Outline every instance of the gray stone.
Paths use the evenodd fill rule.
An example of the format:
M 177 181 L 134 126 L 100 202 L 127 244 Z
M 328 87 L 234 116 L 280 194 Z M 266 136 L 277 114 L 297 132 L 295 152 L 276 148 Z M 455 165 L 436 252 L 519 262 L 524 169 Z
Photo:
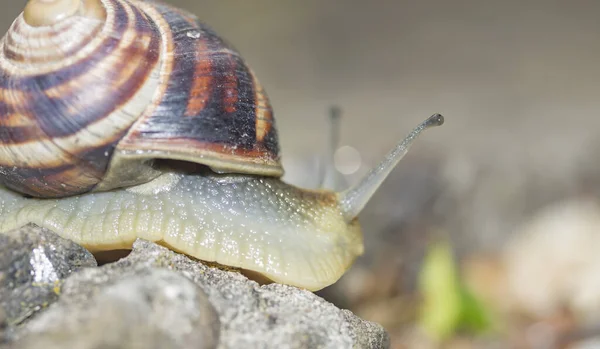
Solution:
M 139 240 L 134 244 L 133 252 L 126 258 L 100 268 L 107 277 L 92 276 L 92 271 L 86 270 L 70 278 L 69 284 L 75 280 L 92 280 L 98 285 L 105 283 L 113 274 L 126 278 L 132 277 L 149 268 L 168 268 L 179 272 L 192 280 L 206 292 L 211 303 L 217 311 L 221 320 L 219 348 L 385 348 L 389 346 L 388 335 L 381 326 L 359 319 L 348 311 L 341 310 L 311 292 L 286 285 L 272 284 L 261 286 L 235 271 L 227 271 L 209 266 L 150 242 Z M 79 302 L 85 302 L 87 296 L 76 287 L 65 287 L 63 295 Z
M 29 225 L 20 229 L 4 234 L 0 234 L 0 308 L 4 310 L 5 322 L 12 326 L 21 324 L 34 314 L 58 299 L 63 279 L 75 271 L 85 267 L 96 267 L 96 261 L 90 252 L 82 247 L 51 232 L 33 225 Z
M 236 271 L 210 266 L 150 242 L 139 240 L 134 245 L 132 253 L 125 258 L 98 268 L 83 269 L 69 276 L 62 286 L 60 300 L 20 328 L 16 335 L 15 348 L 62 348 L 174 348 L 389 348 L 389 337 L 381 326 L 360 319 L 347 310 L 341 310 L 311 292 L 293 287 L 277 284 L 260 285 Z
M 219 337 L 219 320 L 205 293 L 194 283 L 180 274 L 169 270 L 148 268 L 137 270 L 136 275 L 121 275 L 115 270 L 100 269 L 88 270 L 68 279 L 63 286 L 65 292 L 61 300 L 27 325 L 15 347 L 27 349 L 39 348 L 41 343 L 48 349 L 70 348 L 85 349 L 103 348 L 126 349 L 148 348 L 199 349 L 215 348 Z

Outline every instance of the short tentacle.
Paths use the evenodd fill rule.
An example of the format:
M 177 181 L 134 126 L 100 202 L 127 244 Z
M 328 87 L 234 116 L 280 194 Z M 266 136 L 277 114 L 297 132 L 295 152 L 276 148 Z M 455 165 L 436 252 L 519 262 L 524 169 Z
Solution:
M 321 166 L 322 170 L 321 179 L 321 187 L 333 190 L 340 190 L 344 185 L 344 179 L 336 168 L 335 165 L 335 153 L 339 147 L 340 143 L 341 115 L 341 109 L 337 106 L 333 106 L 330 108 L 329 119 L 329 130 L 328 151 L 324 160 L 324 164 Z

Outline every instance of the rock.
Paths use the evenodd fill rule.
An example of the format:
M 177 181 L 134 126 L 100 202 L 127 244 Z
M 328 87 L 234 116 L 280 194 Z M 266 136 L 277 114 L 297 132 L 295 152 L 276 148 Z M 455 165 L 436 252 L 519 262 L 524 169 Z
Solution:
M 39 348 L 42 342 L 45 348 L 51 349 L 68 348 L 86 349 L 101 348 L 121 348 L 125 349 L 144 348 L 202 349 L 215 348 L 218 340 L 219 326 L 218 315 L 208 300 L 206 294 L 194 283 L 180 274 L 169 270 L 146 268 L 130 276 L 121 276 L 114 272 L 107 273 L 103 269 L 89 270 L 67 280 L 64 285 L 65 293 L 74 297 L 64 297 L 46 312 L 30 322 L 15 347 L 27 349 Z
M 341 310 L 311 292 L 280 284 L 260 285 L 236 271 L 229 271 L 204 264 L 150 242 L 139 240 L 134 244 L 132 253 L 118 261 L 95 268 L 82 269 L 68 277 L 61 288 L 60 300 L 17 330 L 14 346 L 20 348 L 80 348 L 84 349 L 106 347 L 123 349 L 136 348 L 383 348 L 389 347 L 389 336 L 381 326 L 360 319 L 347 310 Z
M 19 230 L 15 230 L 6 234 L 0 234 L 0 299 L 0 310 L 4 310 L 5 322 L 14 326 L 22 323 L 39 311 L 58 299 L 61 287 L 62 280 L 75 271 L 85 267 L 95 267 L 97 264 L 92 254 L 82 247 L 51 232 L 33 225 L 29 225 Z
M 237 272 L 230 272 L 206 266 L 191 259 L 149 242 L 139 240 L 135 243 L 133 253 L 127 258 L 106 267 L 115 268 L 120 272 L 131 271 L 148 265 L 156 267 L 169 267 L 185 274 L 202 287 L 207 293 L 211 302 L 217 310 L 222 323 L 221 331 L 220 348 L 385 348 L 389 346 L 387 332 L 378 325 L 359 319 L 347 311 L 341 310 L 311 292 L 293 287 L 279 284 L 272 284 L 261 286 Z

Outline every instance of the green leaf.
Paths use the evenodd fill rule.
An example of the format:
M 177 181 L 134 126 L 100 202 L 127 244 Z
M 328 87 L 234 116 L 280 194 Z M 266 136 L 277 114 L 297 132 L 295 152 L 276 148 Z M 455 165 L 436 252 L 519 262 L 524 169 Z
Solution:
M 432 245 L 427 254 L 419 278 L 419 287 L 423 300 L 418 324 L 435 340 L 442 341 L 456 334 L 457 330 L 465 330 L 476 333 L 486 332 L 490 326 L 490 319 L 487 311 L 481 302 L 468 290 L 462 284 L 455 263 L 451 247 L 447 242 L 440 242 Z

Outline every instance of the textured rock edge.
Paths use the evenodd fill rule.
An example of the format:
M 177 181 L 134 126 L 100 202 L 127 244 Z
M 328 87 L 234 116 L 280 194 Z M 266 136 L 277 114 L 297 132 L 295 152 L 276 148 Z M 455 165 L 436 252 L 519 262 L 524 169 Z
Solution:
M 389 335 L 380 325 L 360 319 L 348 310 L 341 310 L 311 292 L 293 287 L 279 284 L 260 285 L 235 271 L 228 271 L 205 265 L 190 258 L 148 241 L 137 240 L 134 244 L 132 253 L 119 261 L 96 268 L 88 268 L 81 270 L 66 278 L 59 301 L 51 305 L 50 309 L 72 302 L 85 302 L 87 297 L 82 296 L 83 292 L 73 285 L 81 281 L 89 289 L 95 282 L 98 288 L 105 286 L 107 278 L 124 279 L 151 269 L 162 268 L 174 271 L 190 279 L 204 291 L 217 312 L 221 322 L 219 348 L 242 347 L 278 347 L 301 348 L 317 345 L 326 348 L 348 347 L 357 348 L 389 348 Z M 33 325 L 27 324 L 17 330 L 18 336 L 25 336 Z M 46 315 L 44 310 L 30 322 L 37 323 Z

